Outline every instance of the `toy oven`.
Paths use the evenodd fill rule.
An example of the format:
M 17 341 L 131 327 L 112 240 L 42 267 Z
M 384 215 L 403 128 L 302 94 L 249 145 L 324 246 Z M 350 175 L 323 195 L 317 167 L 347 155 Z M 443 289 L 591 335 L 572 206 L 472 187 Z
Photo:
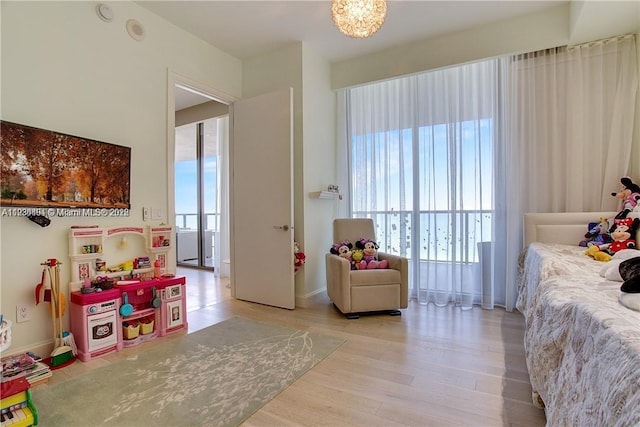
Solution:
M 118 337 L 117 332 L 117 319 L 116 300 L 104 302 L 92 305 L 88 307 L 88 314 L 86 318 L 88 351 L 92 352 L 113 346 L 117 344 Z

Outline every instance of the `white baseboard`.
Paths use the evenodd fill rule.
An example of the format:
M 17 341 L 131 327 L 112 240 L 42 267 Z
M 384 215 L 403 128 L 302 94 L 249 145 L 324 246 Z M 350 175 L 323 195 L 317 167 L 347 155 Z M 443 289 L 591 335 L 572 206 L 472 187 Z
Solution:
M 326 302 L 327 298 L 326 290 L 327 289 L 323 288 L 302 296 L 295 296 L 295 303 L 296 307 L 306 308 L 314 304 Z
M 46 341 L 42 341 L 29 346 L 19 347 L 12 347 L 2 352 L 2 357 L 10 356 L 14 355 L 23 354 L 30 351 L 43 358 L 44 359 L 50 356 L 53 349 L 53 340 Z

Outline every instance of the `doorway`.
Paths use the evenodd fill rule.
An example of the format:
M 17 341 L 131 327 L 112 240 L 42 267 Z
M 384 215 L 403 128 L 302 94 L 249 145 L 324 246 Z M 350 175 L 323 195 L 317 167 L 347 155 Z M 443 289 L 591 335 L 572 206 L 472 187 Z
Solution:
M 218 181 L 218 188 L 228 189 L 226 195 L 222 195 L 223 204 L 220 217 L 220 247 L 223 252 L 217 250 L 215 232 L 213 256 L 216 276 L 229 278 L 232 297 L 274 306 L 293 309 L 295 297 L 293 270 L 293 93 L 291 88 L 242 100 L 207 88 L 192 80 L 170 73 L 168 81 L 169 101 L 168 119 L 169 125 L 169 212 L 177 212 L 175 204 L 175 128 L 184 124 L 202 121 L 208 118 L 226 116 L 228 137 L 223 156 L 223 181 Z M 219 115 L 210 115 L 186 122 L 180 122 L 179 92 L 184 89 L 188 92 L 195 92 L 215 102 L 210 104 L 224 107 L 225 111 Z M 257 263 L 255 259 L 244 256 L 242 248 L 259 247 L 269 248 L 270 256 Z M 250 270 L 255 274 L 250 278 L 245 274 L 237 274 Z M 176 233 L 180 232 L 180 222 L 174 218 L 176 225 Z
M 226 144 L 228 137 L 228 106 L 195 91 L 176 84 L 175 91 L 175 138 L 174 161 L 174 196 L 176 235 L 176 263 L 180 266 L 212 270 L 219 264 L 220 254 L 220 238 L 222 205 L 221 196 L 224 191 L 220 186 L 226 184 L 221 178 L 221 144 Z

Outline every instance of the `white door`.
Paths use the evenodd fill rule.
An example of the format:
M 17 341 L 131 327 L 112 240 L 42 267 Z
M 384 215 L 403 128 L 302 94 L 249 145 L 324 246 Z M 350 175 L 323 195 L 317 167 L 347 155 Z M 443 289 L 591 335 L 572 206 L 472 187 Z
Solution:
M 292 252 L 293 236 L 293 94 L 291 89 L 262 95 L 234 103 L 231 108 L 232 136 L 230 146 L 231 160 L 230 197 L 231 213 L 230 217 L 231 233 L 231 276 L 232 294 L 235 298 L 288 309 L 295 309 L 295 295 Z

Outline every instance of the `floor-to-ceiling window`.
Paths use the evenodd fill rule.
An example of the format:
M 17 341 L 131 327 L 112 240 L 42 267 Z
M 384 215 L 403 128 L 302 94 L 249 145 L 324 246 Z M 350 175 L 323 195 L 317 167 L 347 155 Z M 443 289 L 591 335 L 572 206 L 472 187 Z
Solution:
M 176 127 L 175 146 L 175 192 L 177 248 L 177 262 L 181 265 L 209 268 L 214 268 L 214 255 L 220 220 L 218 177 L 218 122 L 221 118 L 211 118 L 206 120 Z

